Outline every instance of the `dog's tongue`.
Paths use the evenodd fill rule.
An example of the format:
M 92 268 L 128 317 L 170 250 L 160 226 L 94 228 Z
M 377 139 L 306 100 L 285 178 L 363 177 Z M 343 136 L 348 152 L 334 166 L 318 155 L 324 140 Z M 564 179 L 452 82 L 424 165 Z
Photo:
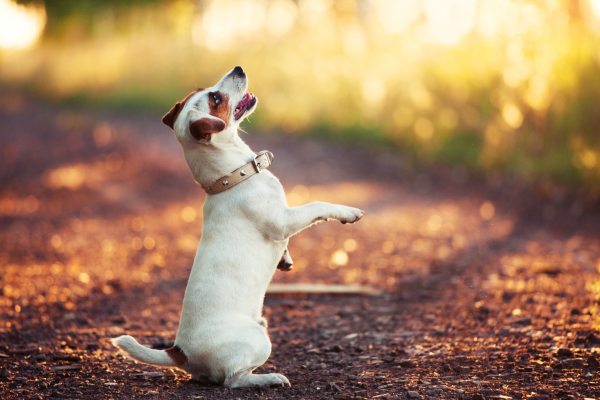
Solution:
M 246 93 L 242 99 L 238 104 L 236 108 L 240 108 L 246 105 L 251 99 L 251 97 L 252 93 L 248 93 L 250 92 Z

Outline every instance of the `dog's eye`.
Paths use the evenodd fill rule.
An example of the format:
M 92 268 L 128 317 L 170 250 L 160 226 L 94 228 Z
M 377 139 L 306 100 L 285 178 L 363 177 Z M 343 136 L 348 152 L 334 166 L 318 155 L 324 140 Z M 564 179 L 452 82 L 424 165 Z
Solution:
M 214 100 L 216 105 L 219 105 L 221 103 L 221 99 L 215 94 L 214 96 L 213 94 L 213 98 Z

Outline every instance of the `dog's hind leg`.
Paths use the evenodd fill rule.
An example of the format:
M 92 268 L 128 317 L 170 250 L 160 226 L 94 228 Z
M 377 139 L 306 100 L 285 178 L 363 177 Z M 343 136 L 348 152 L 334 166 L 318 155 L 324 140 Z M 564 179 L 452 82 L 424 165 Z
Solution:
M 289 380 L 283 375 L 275 373 L 267 374 L 253 374 L 252 371 L 264 363 L 270 355 L 271 351 L 271 344 L 266 332 L 266 329 L 253 322 L 251 326 L 244 324 L 235 328 L 227 336 L 232 333 L 237 340 L 231 341 L 221 347 L 215 355 L 215 359 L 222 360 L 226 360 L 224 365 L 217 369 L 226 373 L 223 383 L 225 386 L 233 388 L 242 387 L 248 387 L 264 385 L 275 386 L 290 386 Z
M 289 252 L 288 248 L 286 248 L 282 257 L 277 266 L 277 270 L 278 269 L 282 271 L 289 271 L 293 269 L 293 261 L 289 253 Z

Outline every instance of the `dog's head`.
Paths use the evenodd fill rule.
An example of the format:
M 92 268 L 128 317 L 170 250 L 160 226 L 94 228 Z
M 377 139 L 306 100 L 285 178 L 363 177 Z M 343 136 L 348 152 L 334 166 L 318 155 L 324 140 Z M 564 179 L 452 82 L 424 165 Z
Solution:
M 213 88 L 199 89 L 191 93 L 182 101 L 177 103 L 162 119 L 165 124 L 173 129 L 177 138 L 182 144 L 191 142 L 205 145 L 229 141 L 234 136 L 241 121 L 255 110 L 257 103 L 257 98 L 251 93 L 247 93 L 248 79 L 242 68 L 237 66 L 220 80 Z

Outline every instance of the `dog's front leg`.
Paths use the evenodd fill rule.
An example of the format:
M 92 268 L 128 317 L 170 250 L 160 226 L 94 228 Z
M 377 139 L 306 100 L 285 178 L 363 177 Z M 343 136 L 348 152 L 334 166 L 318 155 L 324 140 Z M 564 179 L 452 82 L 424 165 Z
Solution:
M 287 207 L 280 212 L 275 214 L 268 225 L 267 229 L 269 236 L 276 240 L 284 240 L 292 236 L 302 230 L 320 221 L 326 221 L 330 219 L 336 219 L 343 223 L 353 223 L 358 221 L 364 215 L 364 211 L 359 209 L 345 206 L 321 202 L 314 202 L 302 206 L 294 207 Z

